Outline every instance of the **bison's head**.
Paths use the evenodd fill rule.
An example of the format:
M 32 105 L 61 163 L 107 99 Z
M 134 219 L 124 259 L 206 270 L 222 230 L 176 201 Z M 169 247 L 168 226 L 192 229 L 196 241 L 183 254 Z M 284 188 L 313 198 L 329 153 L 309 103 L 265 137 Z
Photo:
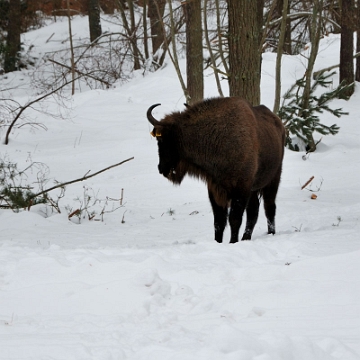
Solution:
M 147 112 L 147 117 L 149 121 L 154 127 L 150 135 L 154 136 L 157 139 L 159 155 L 159 162 L 158 169 L 160 174 L 161 174 L 169 180 L 175 183 L 180 184 L 185 174 L 181 169 L 178 145 L 178 136 L 175 125 L 171 120 L 171 115 L 160 121 L 156 120 L 152 114 L 152 110 L 161 104 L 155 104 L 150 107 Z

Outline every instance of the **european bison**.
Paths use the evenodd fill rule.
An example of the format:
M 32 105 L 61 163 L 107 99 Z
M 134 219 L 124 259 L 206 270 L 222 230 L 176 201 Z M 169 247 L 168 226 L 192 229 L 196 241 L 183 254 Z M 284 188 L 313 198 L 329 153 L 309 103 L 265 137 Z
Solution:
M 244 210 L 246 209 L 247 219 L 245 231 L 241 240 L 250 240 L 258 215 L 260 198 L 263 197 L 265 213 L 266 214 L 269 234 L 275 234 L 275 217 L 276 207 L 275 202 L 281 175 L 284 150 L 285 129 L 280 119 L 265 106 L 252 106 L 246 101 L 236 96 L 226 98 L 214 98 L 199 102 L 191 106 L 187 105 L 184 111 L 171 113 L 159 121 L 154 118 L 152 111 L 158 104 L 152 105 L 147 112 L 147 118 L 154 127 L 151 133 L 157 139 L 159 154 L 159 173 L 175 184 L 180 184 L 186 174 L 203 180 L 207 183 L 209 196 L 214 216 L 215 240 L 221 243 L 228 217 L 231 230 L 231 243 L 237 242 Z

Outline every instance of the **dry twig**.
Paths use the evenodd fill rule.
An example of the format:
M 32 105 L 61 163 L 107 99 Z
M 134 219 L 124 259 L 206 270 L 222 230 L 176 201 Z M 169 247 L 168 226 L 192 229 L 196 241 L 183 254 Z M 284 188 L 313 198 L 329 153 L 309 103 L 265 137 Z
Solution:
M 121 165 L 129 161 L 134 159 L 134 157 L 131 157 L 119 163 L 110 166 L 90 175 L 86 175 L 80 178 L 66 182 L 62 183 L 60 183 L 48 189 L 46 189 L 38 193 L 33 195 L 31 198 L 32 199 L 45 194 L 53 190 L 58 188 L 67 186 L 67 185 L 86 180 L 110 169 Z M 89 173 L 88 171 L 87 174 Z
M 301 191 L 302 190 L 311 183 L 311 182 L 314 178 L 314 176 L 313 176 L 301 187 Z

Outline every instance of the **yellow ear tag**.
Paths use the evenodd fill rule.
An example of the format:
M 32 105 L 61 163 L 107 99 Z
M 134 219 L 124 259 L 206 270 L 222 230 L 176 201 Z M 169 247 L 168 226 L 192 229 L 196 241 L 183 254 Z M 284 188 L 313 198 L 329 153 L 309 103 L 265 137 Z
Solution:
M 150 133 L 153 137 L 160 137 L 162 136 L 161 131 L 157 129 L 153 129 Z

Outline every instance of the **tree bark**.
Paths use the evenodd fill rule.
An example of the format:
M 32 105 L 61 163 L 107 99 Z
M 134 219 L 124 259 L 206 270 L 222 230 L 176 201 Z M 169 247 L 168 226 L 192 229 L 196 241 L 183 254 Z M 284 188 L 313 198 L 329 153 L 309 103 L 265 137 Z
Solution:
M 202 29 L 201 12 L 201 0 L 189 0 L 182 4 L 185 13 L 186 29 L 186 51 L 187 73 L 187 86 L 189 97 L 189 105 L 193 104 L 198 101 L 202 100 L 204 95 L 203 63 Z
M 162 17 L 164 13 L 166 2 L 166 0 L 148 0 L 148 15 L 150 19 L 150 25 L 152 44 L 153 54 L 155 54 L 160 47 L 164 42 L 164 33 L 162 23 Z
M 169 6 L 170 28 L 170 35 L 169 39 L 166 40 L 167 44 L 166 45 L 167 51 L 172 62 L 174 66 L 184 94 L 186 101 L 186 103 L 190 103 L 190 99 L 187 87 L 183 78 L 180 68 L 177 53 L 176 41 L 175 37 L 177 30 L 177 28 L 175 24 L 173 8 L 172 7 L 172 0 L 167 0 L 168 6 Z M 169 47 L 169 42 L 171 42 L 172 46 L 172 53 Z M 165 28 L 164 31 L 165 33 Z
M 275 93 L 274 106 L 273 110 L 276 115 L 279 110 L 280 105 L 281 89 L 281 63 L 285 40 L 286 34 L 287 19 L 288 7 L 288 0 L 283 0 L 282 18 L 280 30 L 280 35 L 278 47 L 277 52 L 276 64 L 275 85 Z
M 206 43 L 207 49 L 208 49 L 211 66 L 212 67 L 214 71 L 214 75 L 217 86 L 218 91 L 220 96 L 223 97 L 223 93 L 220 80 L 219 72 L 217 68 L 216 59 L 214 52 L 212 48 L 210 37 L 207 24 L 208 20 L 208 15 L 207 10 L 208 0 L 204 0 L 203 5 L 204 6 L 203 13 L 203 17 L 204 35 Z M 224 54 L 221 54 L 222 50 L 221 39 L 221 35 L 219 27 L 217 25 L 217 31 L 220 35 L 218 38 L 218 43 L 220 55 L 220 57 Z M 223 64 L 227 63 L 224 60 Z M 217 16 L 218 18 L 218 13 Z
M 284 53 L 291 55 L 292 54 L 291 43 L 291 18 L 287 16 L 290 12 L 289 0 L 286 0 L 287 2 L 286 9 L 287 7 L 286 14 L 286 20 L 284 40 L 282 44 L 281 45 Z M 285 0 L 275 0 L 277 1 L 276 13 L 275 11 L 276 16 L 280 17 L 284 16 L 283 11 L 285 3 Z M 283 26 L 282 24 L 279 26 Z
M 137 39 L 135 19 L 134 8 L 133 0 L 127 0 L 127 8 L 125 8 L 123 0 L 116 0 L 120 13 L 123 23 L 123 25 L 128 35 L 131 42 L 133 54 L 134 64 L 134 70 L 138 70 L 141 68 L 140 64 L 140 60 L 141 54 L 137 44 Z M 130 25 L 126 16 L 125 9 L 129 9 L 130 21 Z
M 71 83 L 72 87 L 72 95 L 76 94 L 75 93 L 75 80 L 74 82 L 75 76 L 75 64 L 74 51 L 72 35 L 71 16 L 70 6 L 70 2 L 71 1 L 67 0 L 67 10 L 68 24 L 69 34 L 70 54 L 71 67 L 72 81 Z
M 134 70 L 138 70 L 141 68 L 140 63 L 140 54 L 139 49 L 137 45 L 137 39 L 135 18 L 134 5 L 134 0 L 128 0 L 127 3 L 129 9 L 130 17 L 130 31 L 129 36 L 131 36 L 134 44 L 133 50 L 134 62 Z
M 5 54 L 4 65 L 4 70 L 6 73 L 14 71 L 18 69 L 18 52 L 20 51 L 21 37 L 21 4 L 20 0 L 11 0 L 9 4 L 9 13 L 7 33 Z
M 230 96 L 239 96 L 244 98 L 249 101 L 252 105 L 258 105 L 260 101 L 261 58 L 261 51 L 260 46 L 262 34 L 262 16 L 264 0 L 227 0 L 229 21 L 228 30 L 229 54 L 229 88 Z
M 357 17 L 356 21 L 357 37 L 356 49 L 356 53 L 359 53 L 360 51 L 360 4 L 359 0 L 358 0 L 357 5 Z M 357 57 L 356 59 L 356 63 L 355 80 L 359 82 L 360 82 L 360 57 Z
M 302 99 L 300 116 L 306 118 L 309 111 L 310 104 L 310 100 L 311 82 L 313 70 L 315 62 L 318 52 L 319 45 L 321 32 L 322 14 L 323 6 L 323 0 L 315 0 L 314 5 L 310 28 L 311 48 L 306 71 L 305 76 L 305 84 Z M 308 138 L 308 151 L 312 152 L 316 150 L 316 144 L 314 140 L 312 133 Z
M 353 52 L 354 48 L 353 43 L 353 12 L 354 8 L 353 4 L 353 0 L 341 0 L 341 32 L 340 55 L 340 82 L 344 82 L 346 84 L 350 84 L 354 82 L 354 71 Z M 347 99 L 353 94 L 354 90 L 354 85 L 343 92 L 342 97 Z
M 287 16 L 285 31 L 285 38 L 283 46 L 283 52 L 288 55 L 292 55 L 292 48 L 291 29 L 291 18 Z M 290 9 L 289 4 L 290 0 L 289 2 L 288 0 L 287 13 L 286 15 L 290 14 Z M 285 0 L 283 0 L 284 3 Z
M 97 0 L 88 0 L 88 8 L 89 24 L 90 38 L 90 42 L 94 42 L 97 38 L 101 36 L 102 32 L 101 24 L 100 19 L 100 10 L 99 1 Z

